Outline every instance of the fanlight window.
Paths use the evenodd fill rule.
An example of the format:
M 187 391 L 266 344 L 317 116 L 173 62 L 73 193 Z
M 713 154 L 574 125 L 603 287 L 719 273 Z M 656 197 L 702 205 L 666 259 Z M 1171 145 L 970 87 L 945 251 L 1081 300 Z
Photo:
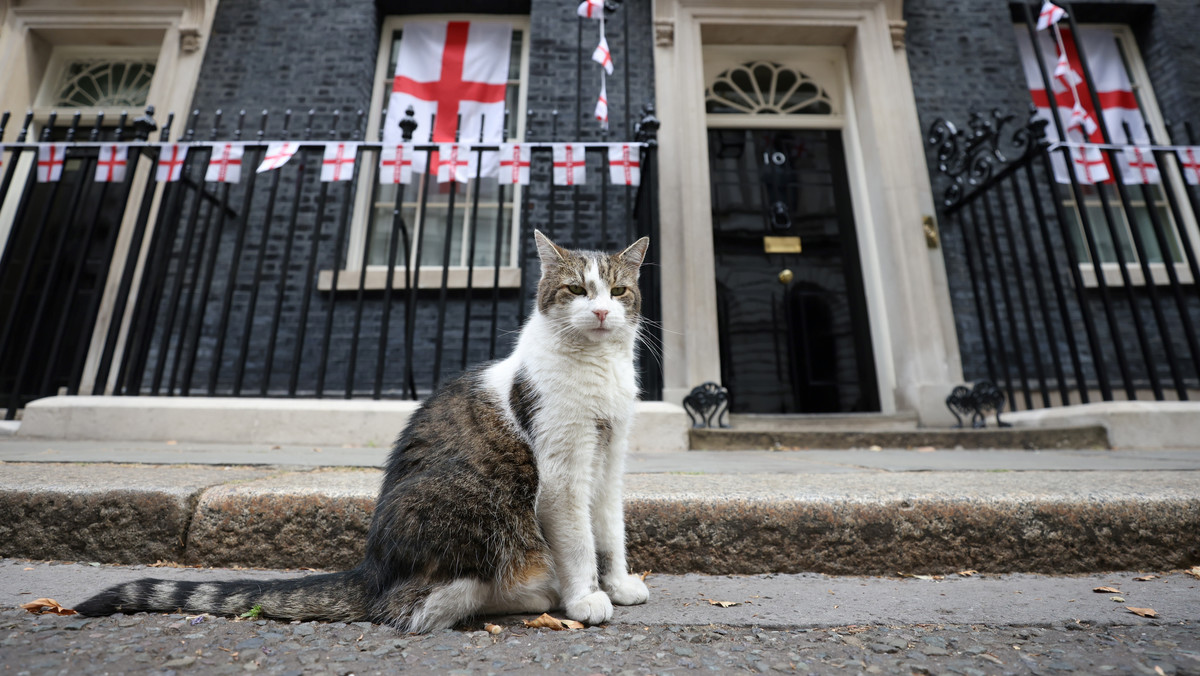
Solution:
M 806 75 L 794 69 L 770 61 L 758 61 L 743 64 L 725 71 L 716 77 L 706 92 L 706 112 L 712 114 L 768 114 L 791 115 L 828 115 L 833 113 L 832 101 L 827 92 Z
M 151 59 L 126 59 L 95 58 L 91 59 L 73 59 L 65 64 L 49 105 L 56 107 L 108 108 L 122 107 L 137 108 L 146 105 L 156 63 Z

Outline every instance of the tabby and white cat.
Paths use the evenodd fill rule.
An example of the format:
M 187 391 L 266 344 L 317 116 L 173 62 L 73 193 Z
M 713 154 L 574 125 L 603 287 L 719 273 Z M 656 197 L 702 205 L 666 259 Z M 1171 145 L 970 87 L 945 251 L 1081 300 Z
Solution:
M 114 586 L 75 607 L 83 615 L 176 610 L 236 615 L 260 605 L 264 617 L 301 620 L 372 621 L 415 633 L 449 627 L 475 614 L 540 613 L 560 606 L 568 618 L 594 625 L 611 619 L 614 604 L 631 605 L 648 601 L 648 587 L 627 569 L 622 498 L 622 473 L 637 391 L 633 360 L 641 300 L 637 280 L 649 241 L 644 237 L 617 254 L 566 250 L 534 232 L 542 268 L 535 310 L 522 330 L 514 352 L 506 359 L 469 372 L 444 387 L 419 408 L 391 451 L 368 536 L 364 561 L 353 570 L 278 581 L 180 582 L 146 579 Z

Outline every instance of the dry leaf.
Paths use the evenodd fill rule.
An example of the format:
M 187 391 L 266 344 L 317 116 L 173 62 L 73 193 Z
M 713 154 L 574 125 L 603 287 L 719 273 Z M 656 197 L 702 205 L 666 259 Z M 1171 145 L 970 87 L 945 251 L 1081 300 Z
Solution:
M 1121 596 L 1113 596 L 1109 599 L 1114 602 L 1123 603 L 1125 602 L 1125 598 Z
M 544 613 L 533 621 L 523 621 L 524 626 L 531 628 L 544 628 L 557 631 L 567 629 L 584 629 L 584 624 L 573 620 L 560 620 L 551 616 L 548 613 Z
M 639 574 L 634 574 L 634 576 L 639 578 L 640 580 L 644 582 L 646 578 L 650 575 L 652 571 L 647 570 Z
M 1117 589 L 1113 587 L 1103 586 L 1092 589 L 1094 593 L 1102 593 L 1119 594 L 1124 593 Z
M 504 629 L 500 626 L 495 624 L 488 623 L 484 625 L 484 630 L 488 632 L 493 635 L 501 633 Z
M 869 451 L 875 452 L 879 452 L 883 450 L 881 446 L 877 445 L 873 445 L 868 448 Z
M 19 607 L 35 614 L 73 615 L 77 614 L 75 610 L 62 607 L 56 600 L 47 598 L 39 598 L 37 600 L 22 604 Z
M 1134 581 L 1149 581 L 1157 578 L 1159 576 L 1151 574 L 1152 575 L 1147 575 L 1133 578 Z
M 1200 566 L 1194 566 L 1189 569 L 1184 571 L 1185 573 L 1190 575 L 1200 580 Z
M 1166 675 L 1165 671 L 1161 668 L 1161 666 L 1156 665 L 1155 668 L 1155 673 L 1159 675 L 1160 676 L 1166 676 Z
M 169 440 L 164 443 L 167 445 L 177 445 L 178 442 L 175 440 Z
M 995 656 L 988 653 L 983 653 L 978 656 L 981 658 L 992 662 L 998 665 L 1002 665 L 1005 663 Z
M 923 580 L 943 580 L 945 576 L 943 575 L 914 574 L 913 574 L 898 572 L 899 577 Z
M 969 577 L 977 575 L 978 571 L 972 569 L 960 571 L 956 574 L 962 577 Z
M 936 451 L 936 447 L 930 446 L 923 446 L 916 449 L 917 452 L 925 453 L 934 452 Z
M 718 601 L 711 599 L 703 599 L 710 603 L 710 605 L 719 606 L 725 608 L 740 605 L 740 602 Z
M 1126 609 L 1137 615 L 1144 617 L 1153 618 L 1158 616 L 1158 614 L 1155 610 L 1148 608 L 1142 608 L 1128 607 L 1127 605 Z

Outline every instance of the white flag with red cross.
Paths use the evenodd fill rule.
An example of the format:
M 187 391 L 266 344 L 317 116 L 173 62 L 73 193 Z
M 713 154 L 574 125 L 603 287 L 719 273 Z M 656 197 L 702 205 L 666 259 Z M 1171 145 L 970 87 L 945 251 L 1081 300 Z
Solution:
M 507 143 L 500 146 L 499 159 L 498 183 L 502 185 L 526 185 L 530 184 L 531 149 L 527 144 L 517 143 Z
M 601 124 L 606 130 L 608 126 L 608 106 L 606 90 L 606 83 L 602 82 L 602 88 L 596 104 L 594 116 Z
M 586 170 L 585 147 L 582 143 L 557 143 L 552 146 L 553 162 L 553 185 L 580 185 L 586 182 Z
M 475 176 L 476 168 L 475 160 L 477 153 L 473 152 L 469 144 L 454 143 L 438 144 L 438 151 L 435 157 L 437 177 L 439 183 L 454 181 L 461 183 L 466 183 Z
M 299 149 L 300 144 L 293 142 L 273 142 L 268 145 L 266 152 L 262 161 L 256 170 L 256 173 L 261 173 L 273 170 L 278 169 L 285 165 Z
M 404 141 L 398 124 L 407 108 L 411 106 L 418 125 L 411 139 L 417 143 L 478 142 L 496 144 L 503 141 L 505 104 L 511 48 L 511 25 L 507 23 L 478 21 L 425 22 L 417 21 L 405 23 L 399 48 L 396 70 L 384 125 L 384 144 L 394 146 Z M 494 154 L 486 153 L 483 175 L 493 175 L 496 167 Z M 414 168 L 421 173 L 426 171 L 426 153 L 419 153 L 414 158 Z
M 1188 184 L 1193 185 L 1200 185 L 1200 146 L 1190 146 L 1176 150 L 1177 156 L 1183 169 L 1185 179 Z
M 213 150 L 206 171 L 205 182 L 211 182 L 236 183 L 240 181 L 244 151 L 244 145 L 237 143 L 217 143 L 212 145 Z
M 602 33 L 600 42 L 592 56 L 592 60 L 600 64 L 608 75 L 612 75 L 614 71 L 613 62 L 606 38 Z
M 105 144 L 100 147 L 94 177 L 95 182 L 124 182 L 128 163 L 128 146 L 123 144 Z
M 320 182 L 332 182 L 349 181 L 353 177 L 357 151 L 359 144 L 354 142 L 331 142 L 324 145 Z
M 1117 158 L 1123 181 L 1126 185 L 1139 184 L 1156 184 L 1161 183 L 1161 177 L 1154 153 L 1144 146 L 1134 145 L 1126 148 L 1118 154 Z
M 67 143 L 38 143 L 36 182 L 56 182 L 60 180 L 64 166 Z
M 2 169 L 4 165 L 4 155 L 3 157 L 4 149 L 4 144 L 0 143 L 0 169 Z
M 1055 24 L 1066 16 L 1066 11 L 1061 7 L 1054 4 L 1049 0 L 1045 0 L 1040 10 L 1036 28 L 1038 31 L 1043 30 Z
M 627 144 L 611 145 L 608 149 L 608 154 L 611 182 L 614 184 L 635 186 L 640 184 L 640 148 L 635 145 Z
M 581 17 L 595 19 L 601 19 L 603 16 L 603 0 L 585 0 L 577 7 L 577 14 Z
M 413 163 L 415 153 L 411 144 L 402 143 L 395 145 L 385 145 L 382 150 L 380 158 L 380 176 L 379 180 L 381 184 L 411 184 L 413 173 Z
M 160 150 L 158 164 L 156 168 L 156 182 L 175 182 L 181 179 L 182 170 L 188 151 L 188 145 L 166 143 L 159 146 Z
M 1149 136 L 1113 32 L 1107 28 L 1081 27 L 1077 35 L 1067 28 L 1057 29 L 1062 42 L 1045 32 L 1037 34 L 1038 44 L 1044 57 L 1065 60 L 1066 68 L 1057 68 L 1051 79 L 1051 93 L 1047 93 L 1028 31 L 1017 29 L 1017 40 L 1027 84 L 1037 111 L 1036 116 L 1047 121 L 1046 136 L 1051 143 L 1061 141 L 1103 144 L 1105 140 L 1099 122 L 1102 118 L 1111 143 L 1119 145 L 1149 145 Z M 1073 148 L 1071 153 L 1075 176 L 1090 183 L 1112 181 L 1116 173 L 1105 154 L 1096 148 Z M 1097 114 L 1092 92 L 1084 77 L 1077 42 L 1086 54 L 1101 111 Z M 1060 152 L 1051 155 L 1056 182 L 1066 183 L 1070 181 L 1066 162 Z M 1051 116 L 1051 108 L 1055 109 L 1068 138 L 1061 139 Z

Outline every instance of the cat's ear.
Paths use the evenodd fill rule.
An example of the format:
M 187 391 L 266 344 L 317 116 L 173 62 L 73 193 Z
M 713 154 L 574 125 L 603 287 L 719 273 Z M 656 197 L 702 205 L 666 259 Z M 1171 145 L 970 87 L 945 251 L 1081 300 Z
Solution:
M 534 234 L 538 252 L 541 262 L 543 271 L 555 267 L 568 259 L 568 252 L 554 243 L 539 231 L 535 229 Z
M 642 237 L 631 245 L 626 249 L 616 256 L 634 268 L 639 268 L 643 263 L 649 243 L 649 237 Z

